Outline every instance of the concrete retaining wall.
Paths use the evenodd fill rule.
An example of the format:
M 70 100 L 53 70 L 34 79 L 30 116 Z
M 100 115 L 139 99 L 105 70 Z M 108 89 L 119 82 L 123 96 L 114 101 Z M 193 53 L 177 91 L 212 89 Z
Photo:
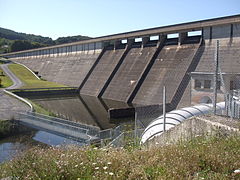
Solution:
M 224 136 L 238 134 L 240 135 L 240 130 L 239 128 L 230 126 L 223 123 L 216 122 L 212 122 L 209 118 L 203 117 L 194 117 L 192 118 L 184 121 L 180 124 L 172 128 L 158 136 L 146 143 L 147 146 L 156 146 L 177 143 L 181 141 L 187 141 L 199 136 L 206 136 L 210 137 L 216 135 L 220 136 Z M 232 121 L 229 119 L 225 119 L 225 121 Z

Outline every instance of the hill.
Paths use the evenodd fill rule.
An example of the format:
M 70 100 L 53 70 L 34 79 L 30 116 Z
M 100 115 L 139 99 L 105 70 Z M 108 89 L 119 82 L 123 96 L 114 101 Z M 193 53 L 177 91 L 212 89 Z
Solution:
M 6 29 L 0 27 L 0 54 L 2 53 L 13 52 L 17 51 L 30 49 L 47 46 L 73 42 L 90 39 L 90 37 L 86 36 L 80 36 L 82 35 L 76 36 L 60 37 L 56 40 L 52 40 L 52 38 L 48 37 L 38 36 L 40 35 L 29 34 L 16 32 L 12 30 Z

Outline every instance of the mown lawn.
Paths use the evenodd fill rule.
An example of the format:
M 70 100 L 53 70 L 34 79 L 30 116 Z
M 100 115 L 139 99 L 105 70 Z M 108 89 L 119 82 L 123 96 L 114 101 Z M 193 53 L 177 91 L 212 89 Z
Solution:
M 30 71 L 23 66 L 18 64 L 11 64 L 8 66 L 11 71 L 23 82 L 24 82 L 24 86 L 21 88 L 27 88 L 25 89 L 32 88 L 43 88 L 60 87 L 67 87 L 64 85 L 53 82 L 46 81 L 37 79 Z
M 13 83 L 10 78 L 6 75 L 5 74 L 1 68 L 0 69 L 0 80 L 1 78 L 0 82 L 1 80 L 0 87 L 1 88 L 6 88 L 12 85 Z
M 213 137 L 209 139 L 199 137 L 189 142 L 182 143 L 177 145 L 170 145 L 148 149 L 134 148 L 102 148 L 82 147 L 56 148 L 52 147 L 48 148 L 44 148 L 36 147 L 26 152 L 23 156 L 4 164 L 0 165 L 1 178 L 10 177 L 18 179 L 79 179 L 116 180 L 120 179 L 122 180 L 129 179 L 133 180 L 140 179 L 158 180 L 165 179 L 167 180 L 172 179 L 180 180 L 191 179 L 217 179 L 240 179 L 240 155 L 240 137 L 233 136 L 231 137 Z

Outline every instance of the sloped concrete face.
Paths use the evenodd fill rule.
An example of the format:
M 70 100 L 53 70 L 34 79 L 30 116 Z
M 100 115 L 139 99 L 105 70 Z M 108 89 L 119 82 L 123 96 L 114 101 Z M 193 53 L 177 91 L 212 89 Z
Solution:
M 220 67 L 222 72 L 229 73 L 239 73 L 240 71 L 240 58 L 239 60 L 240 54 L 240 50 L 239 46 L 240 42 L 240 38 L 235 38 L 232 40 L 229 38 L 223 38 L 219 40 L 219 61 Z M 214 60 L 216 49 L 216 38 L 215 40 L 209 41 L 205 41 L 205 44 L 203 49 L 202 50 L 203 52 L 198 66 L 197 67 L 196 72 L 214 72 Z
M 74 55 L 68 56 L 50 57 L 31 59 L 23 59 L 13 60 L 15 61 L 23 64 L 27 66 L 34 71 L 38 72 L 38 76 L 39 75 L 44 79 L 55 82 L 70 86 L 78 87 L 81 83 L 88 72 L 98 57 L 100 53 L 101 52 L 87 52 L 89 53 L 85 53 Z
M 162 94 L 163 86 L 166 86 L 167 92 L 167 102 L 171 102 L 172 99 L 179 85 L 185 74 L 187 69 L 191 63 L 193 59 L 194 54 L 198 48 L 198 44 L 188 44 L 180 46 L 174 45 L 164 46 L 157 58 L 155 62 L 140 89 L 135 98 L 133 102 L 137 104 L 148 104 L 146 105 L 155 104 L 162 104 Z
M 109 77 L 122 56 L 125 50 L 126 49 L 117 49 L 115 50 L 106 50 L 96 67 L 84 85 L 80 92 L 82 94 L 94 96 L 98 96 L 98 95 Z
M 201 59 L 195 71 L 198 72 L 213 72 L 215 71 L 214 66 L 214 62 L 216 49 L 217 39 L 219 42 L 219 64 L 222 72 L 229 73 L 239 73 L 240 71 L 240 50 L 239 46 L 240 42 L 240 25 L 238 24 L 234 24 L 232 25 L 226 25 L 218 26 L 210 28 L 204 28 L 203 31 L 204 45 L 203 43 L 202 54 Z
M 118 71 L 110 83 L 103 95 L 103 98 L 110 99 L 112 99 L 126 102 L 129 95 L 133 90 L 135 84 L 141 75 L 141 74 L 151 59 L 151 58 L 156 50 L 156 47 L 147 47 L 143 48 L 133 48 L 129 51 L 122 64 Z

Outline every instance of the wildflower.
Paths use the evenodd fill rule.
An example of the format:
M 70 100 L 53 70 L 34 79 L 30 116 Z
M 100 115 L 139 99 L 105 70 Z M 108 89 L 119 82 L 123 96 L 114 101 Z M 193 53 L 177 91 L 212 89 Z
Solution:
M 113 172 L 109 172 L 109 175 L 113 176 L 115 174 Z
M 95 167 L 95 170 L 98 170 L 99 168 L 100 167 Z
M 109 167 L 106 166 L 104 166 L 103 169 L 105 170 Z
M 110 165 L 113 163 L 109 162 L 106 164 Z
M 96 163 L 92 163 L 92 165 L 96 165 Z
M 75 168 L 79 167 L 77 166 L 79 165 L 75 165 Z

